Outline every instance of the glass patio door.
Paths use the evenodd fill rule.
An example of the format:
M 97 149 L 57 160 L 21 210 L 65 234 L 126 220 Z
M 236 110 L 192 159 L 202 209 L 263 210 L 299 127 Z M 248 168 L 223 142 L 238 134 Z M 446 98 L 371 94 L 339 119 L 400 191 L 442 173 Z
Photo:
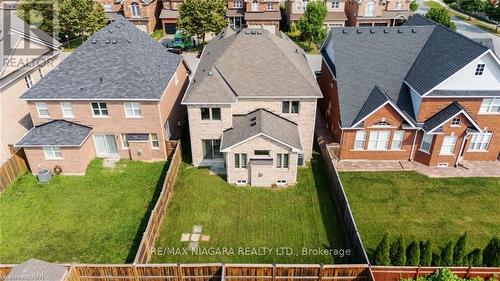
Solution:
M 118 155 L 117 147 L 114 135 L 94 135 L 95 144 L 98 157 L 99 156 L 114 156 Z

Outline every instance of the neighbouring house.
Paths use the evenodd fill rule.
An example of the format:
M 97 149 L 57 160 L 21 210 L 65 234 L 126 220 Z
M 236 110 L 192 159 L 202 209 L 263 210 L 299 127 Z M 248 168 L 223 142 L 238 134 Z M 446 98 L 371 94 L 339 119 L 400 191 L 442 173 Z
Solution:
M 0 10 L 16 10 L 19 5 L 21 1 L 22 0 L 0 0 Z
M 411 13 L 410 8 L 409 8 L 411 0 L 346 0 L 345 6 L 345 10 L 348 20 L 346 25 L 351 26 L 398 26 L 404 23 L 409 17 Z
M 177 30 L 177 23 L 179 16 L 179 10 L 180 6 L 183 2 L 183 0 L 162 0 L 162 9 L 160 13 L 159 20 L 160 18 L 163 31 L 167 34 L 174 34 Z
M 35 259 L 30 259 L 22 263 L 13 266 L 9 273 L 5 276 L 5 280 L 34 280 L 57 281 L 62 281 L 68 279 L 68 267 Z
M 327 15 L 325 21 L 325 25 L 327 28 L 336 27 L 341 27 L 346 25 L 347 17 L 345 11 L 346 0 L 324 0 L 325 7 L 327 8 Z M 286 10 L 287 20 L 289 24 L 296 23 L 303 15 L 306 9 L 307 5 L 309 1 L 305 0 L 286 0 Z
M 161 6 L 159 3 L 160 0 L 96 0 L 103 5 L 108 18 L 111 22 L 116 20 L 118 15 L 121 15 L 131 22 L 138 28 L 144 32 L 151 33 L 154 31 L 157 24 L 157 19 L 159 15 Z
M 227 27 L 205 47 L 201 59 L 189 88 L 182 102 L 187 108 L 190 133 L 193 166 L 208 166 L 216 173 L 226 174 L 228 183 L 244 185 L 249 184 L 254 186 L 293 185 L 297 180 L 297 167 L 305 165 L 311 159 L 317 99 L 322 97 L 320 90 L 310 69 L 303 51 L 283 33 L 273 34 L 263 29 L 243 29 L 238 33 Z
M 274 34 L 279 32 L 281 18 L 280 5 L 280 0 L 228 0 L 226 15 L 230 23 L 230 27 L 236 30 L 239 30 L 244 27 L 259 29 L 264 29 Z
M 421 26 L 336 28 L 331 30 L 322 50 L 323 62 L 319 83 L 325 98 L 320 101 L 320 108 L 327 122 L 328 128 L 339 148 L 336 156 L 341 160 L 413 160 L 431 166 L 445 167 L 459 165 L 461 160 L 497 160 L 500 151 L 500 65 L 498 57 L 488 48 L 440 25 Z
M 62 62 L 41 81 L 20 97 L 27 102 L 35 127 L 15 145 L 24 149 L 33 173 L 40 167 L 52 169 L 58 164 L 66 174 L 84 174 L 88 163 L 95 157 L 128 159 L 146 161 L 165 160 L 167 156 L 166 141 L 178 138 L 180 134 L 180 126 L 185 117 L 185 109 L 180 103 L 188 83 L 188 68 L 181 56 L 169 52 L 162 46 L 125 19 L 121 17 L 92 36 Z
M 41 79 L 57 64 L 60 51 L 59 47 L 60 43 L 47 34 L 33 26 L 27 24 L 15 15 L 15 11 L 0 11 L 0 18 L 1 26 L 0 33 L 0 50 L 2 57 L 0 75 L 0 164 L 7 159 L 11 153 L 10 147 L 13 145 L 33 127 L 27 104 L 18 98 Z

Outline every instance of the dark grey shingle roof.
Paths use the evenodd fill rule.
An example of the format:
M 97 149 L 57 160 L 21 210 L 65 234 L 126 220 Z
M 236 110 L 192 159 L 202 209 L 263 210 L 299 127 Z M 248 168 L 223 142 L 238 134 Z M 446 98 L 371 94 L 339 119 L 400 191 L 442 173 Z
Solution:
M 140 30 L 124 18 L 121 17 L 95 34 L 50 72 L 44 78 L 25 93 L 21 98 L 28 99 L 70 99 L 79 100 L 100 99 L 104 100 L 109 99 L 146 99 L 159 100 L 182 59 L 181 56 L 169 52 L 159 43 L 154 40 L 146 33 Z
M 470 118 L 472 118 L 467 112 L 460 104 L 460 103 L 455 101 L 425 121 L 422 127 L 423 130 L 427 133 L 435 129 L 451 118 L 457 115 L 458 113 L 463 112 Z M 479 130 L 481 129 L 479 128 L 475 128 Z
M 63 266 L 42 261 L 35 259 L 31 259 L 13 267 L 12 269 L 6 277 L 5 280 L 32 280 L 55 281 L 62 281 L 67 273 L 67 268 Z
M 278 140 L 296 149 L 302 150 L 302 147 L 297 124 L 290 121 L 284 118 L 274 114 L 264 109 L 259 109 L 233 120 L 238 120 L 238 122 L 233 124 L 233 128 L 224 131 L 222 137 L 221 150 L 226 149 L 261 133 Z
M 19 147 L 42 146 L 48 145 L 69 146 L 79 147 L 90 134 L 92 130 L 92 128 L 63 120 L 54 120 L 36 127 L 31 130 L 15 145 Z
M 363 106 L 359 112 L 357 117 L 356 118 L 353 122 L 354 124 L 358 122 L 363 119 L 383 104 L 390 100 L 388 96 L 377 86 L 376 85 L 366 100 L 365 104 Z
M 182 102 L 186 104 L 193 103 L 230 103 L 235 101 L 237 97 L 303 97 L 318 98 L 322 97 L 321 92 L 311 71 L 304 53 L 299 47 L 283 34 L 274 35 L 265 30 L 245 29 L 237 33 L 228 28 L 212 40 L 205 48 L 201 59 L 189 88 Z
M 414 14 L 407 19 L 403 24 L 403 26 L 424 26 L 429 25 L 433 26 L 438 24 L 435 22 L 419 14 Z
M 456 90 L 434 90 L 427 95 L 428 96 L 451 96 L 458 97 L 456 96 L 462 97 L 475 96 L 473 97 L 484 96 L 499 97 L 500 95 L 500 89 L 498 90 L 492 90 L 478 91 Z

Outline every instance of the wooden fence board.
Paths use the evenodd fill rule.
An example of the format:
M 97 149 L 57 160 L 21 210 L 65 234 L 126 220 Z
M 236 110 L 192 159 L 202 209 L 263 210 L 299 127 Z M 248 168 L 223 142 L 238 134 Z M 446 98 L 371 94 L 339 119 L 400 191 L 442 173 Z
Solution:
M 0 166 L 0 192 L 4 191 L 6 188 L 27 171 L 28 171 L 28 167 L 26 157 L 23 150 L 19 149 L 13 153 L 9 159 Z
M 416 278 L 420 276 L 425 276 L 434 273 L 439 267 L 420 267 L 416 266 L 408 267 L 384 266 L 372 266 L 371 270 L 376 281 L 398 281 L 403 278 Z M 494 275 L 500 275 L 500 268 L 472 267 L 473 268 L 463 267 L 449 267 L 449 269 L 455 273 L 458 277 L 463 278 L 479 277 L 484 278 L 490 278 Z

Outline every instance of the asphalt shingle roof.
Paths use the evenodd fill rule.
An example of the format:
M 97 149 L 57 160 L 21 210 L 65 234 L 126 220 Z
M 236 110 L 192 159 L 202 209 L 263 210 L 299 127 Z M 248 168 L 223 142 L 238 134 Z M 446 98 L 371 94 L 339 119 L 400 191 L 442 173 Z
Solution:
M 182 59 L 179 55 L 168 52 L 162 45 L 154 40 L 146 33 L 140 30 L 124 18 L 120 17 L 89 38 L 85 43 L 63 61 L 23 95 L 21 99 L 63 99 L 86 100 L 98 99 L 102 100 L 113 99 L 140 100 L 159 100 Z
M 264 134 L 270 137 L 278 140 L 288 145 L 297 149 L 302 150 L 302 147 L 297 124 L 290 121 L 284 118 L 274 114 L 264 109 L 259 109 L 234 119 L 233 128 L 228 129 L 223 132 L 221 147 L 221 150 L 226 149 L 259 134 Z
M 377 86 L 374 87 L 374 88 L 366 100 L 366 101 L 361 109 L 358 114 L 358 115 L 354 121 L 353 120 L 354 124 L 357 123 L 362 120 L 366 117 L 372 112 L 379 107 L 391 99 Z
M 46 262 L 40 260 L 34 259 L 29 259 L 29 260 L 15 266 L 12 269 L 6 277 L 5 280 L 32 280 L 55 281 L 63 281 L 67 272 L 67 268 L 63 266 Z
M 460 103 L 456 101 L 451 104 L 428 119 L 425 122 L 422 127 L 423 130 L 427 133 L 435 129 L 451 118 L 455 116 L 461 112 L 464 112 L 464 114 L 467 114 L 469 118 L 472 118 L 467 112 L 460 104 Z M 480 128 L 475 128 L 478 129 Z
M 457 90 L 434 90 L 427 95 L 428 96 L 440 96 L 444 97 L 446 96 L 455 97 L 459 96 L 460 97 L 465 97 L 472 96 L 476 97 L 480 96 L 485 97 L 483 96 L 494 97 L 499 97 L 500 95 L 500 89 L 496 90 L 489 90 L 479 91 Z
M 303 97 L 318 98 L 322 97 L 321 92 L 311 71 L 304 53 L 299 47 L 283 34 L 275 35 L 261 29 L 244 29 L 238 33 L 227 28 L 206 46 L 190 86 L 182 103 L 186 104 L 193 103 L 233 103 L 237 97 Z
M 40 125 L 30 130 L 16 145 L 18 147 L 41 146 L 50 145 L 79 147 L 88 136 L 91 134 L 92 128 L 63 120 L 56 120 Z

